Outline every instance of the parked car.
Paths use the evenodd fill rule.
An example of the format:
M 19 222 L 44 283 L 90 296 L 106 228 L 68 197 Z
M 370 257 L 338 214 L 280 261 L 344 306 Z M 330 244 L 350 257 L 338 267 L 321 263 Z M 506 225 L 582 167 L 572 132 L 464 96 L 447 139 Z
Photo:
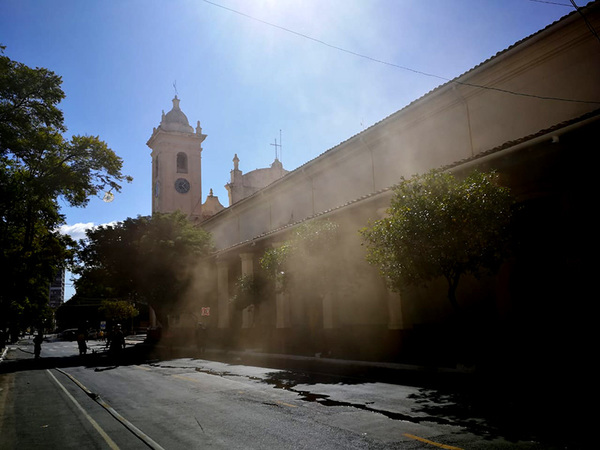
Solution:
M 76 340 L 78 332 L 78 328 L 74 328 L 72 329 L 68 329 L 64 330 L 57 335 L 58 339 L 68 341 L 72 341 Z

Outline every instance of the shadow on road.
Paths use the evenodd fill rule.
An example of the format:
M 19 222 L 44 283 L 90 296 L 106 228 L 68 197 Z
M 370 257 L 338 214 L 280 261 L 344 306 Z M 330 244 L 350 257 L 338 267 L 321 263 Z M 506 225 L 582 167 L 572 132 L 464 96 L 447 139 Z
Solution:
M 389 419 L 414 421 L 420 416 L 444 424 L 460 425 L 475 434 L 491 439 L 501 436 L 515 442 L 525 440 L 560 443 L 559 448 L 582 448 L 580 440 L 586 436 L 575 432 L 589 398 L 586 394 L 586 385 L 574 382 L 572 373 L 555 369 L 551 375 L 546 371 L 521 368 L 517 371 L 497 370 L 465 375 L 444 373 L 437 371 L 401 369 L 394 367 L 361 364 L 355 361 L 338 361 L 316 358 L 296 358 L 283 355 L 272 355 L 219 351 L 208 351 L 199 355 L 188 349 L 177 349 L 141 343 L 125 348 L 117 361 L 106 352 L 99 352 L 78 356 L 33 358 L 27 354 L 24 358 L 5 360 L 0 363 L 0 374 L 42 369 L 84 367 L 100 372 L 113 370 L 117 367 L 167 361 L 178 358 L 200 358 L 232 365 L 243 365 L 279 369 L 259 380 L 278 388 L 297 392 L 302 400 L 317 402 L 325 406 L 350 406 L 386 415 Z M 336 384 L 355 385 L 376 382 L 414 386 L 419 392 L 411 395 L 418 405 L 412 417 L 376 410 L 367 405 L 336 402 L 325 396 L 298 389 L 297 385 Z M 227 370 L 215 374 L 209 370 L 197 368 L 196 370 L 222 376 L 228 375 Z
M 145 345 L 136 345 L 123 349 L 121 355 L 116 359 L 112 357 L 106 352 L 99 352 L 89 353 L 85 355 L 76 355 L 64 357 L 41 357 L 36 359 L 29 357 L 14 359 L 3 360 L 0 366 L 0 374 L 34 370 L 39 370 L 57 368 L 82 367 L 95 368 L 99 370 L 106 370 L 120 366 L 134 365 L 143 363 L 154 357 L 155 352 L 153 347 Z M 26 354 L 27 350 L 19 350 Z

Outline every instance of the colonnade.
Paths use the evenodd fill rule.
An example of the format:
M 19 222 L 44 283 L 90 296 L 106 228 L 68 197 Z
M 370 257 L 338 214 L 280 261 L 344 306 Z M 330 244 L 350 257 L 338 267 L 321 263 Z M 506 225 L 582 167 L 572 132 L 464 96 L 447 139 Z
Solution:
M 230 270 L 231 260 L 217 260 L 217 295 L 218 321 L 217 325 L 219 329 L 231 328 L 232 308 L 230 301 Z M 292 313 L 290 293 L 284 291 L 278 279 L 275 288 L 275 328 L 280 329 L 290 328 L 292 324 Z M 386 298 L 388 318 L 388 330 L 399 330 L 404 329 L 406 325 L 403 312 L 401 298 L 399 294 L 388 290 Z M 336 298 L 336 292 L 328 291 L 322 297 L 322 323 L 323 329 L 330 329 L 337 328 L 339 324 L 336 318 L 339 302 Z M 253 277 L 255 273 L 254 268 L 254 255 L 250 252 L 239 253 L 241 268 L 241 275 Z M 254 307 L 247 307 L 242 312 L 242 328 L 251 328 L 254 323 Z

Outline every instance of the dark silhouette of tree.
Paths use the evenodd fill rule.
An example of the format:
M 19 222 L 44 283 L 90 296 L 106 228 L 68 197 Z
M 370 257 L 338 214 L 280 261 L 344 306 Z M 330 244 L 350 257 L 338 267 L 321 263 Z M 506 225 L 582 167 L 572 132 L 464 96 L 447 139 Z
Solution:
M 86 206 L 90 197 L 106 191 L 120 191 L 120 183 L 131 179 L 121 173 L 122 161 L 102 140 L 93 136 L 74 136 L 68 139 L 62 135 L 66 130 L 62 113 L 58 105 L 65 95 L 61 88 L 61 77 L 44 68 L 31 68 L 4 55 L 4 47 L 0 46 L 0 271 L 3 275 L 3 287 L 0 291 L 0 328 L 21 328 L 42 320 L 45 314 L 44 307 L 48 300 L 48 287 L 56 272 L 67 264 L 72 256 L 73 241 L 56 230 L 66 220 L 60 212 L 59 200 L 75 207 Z

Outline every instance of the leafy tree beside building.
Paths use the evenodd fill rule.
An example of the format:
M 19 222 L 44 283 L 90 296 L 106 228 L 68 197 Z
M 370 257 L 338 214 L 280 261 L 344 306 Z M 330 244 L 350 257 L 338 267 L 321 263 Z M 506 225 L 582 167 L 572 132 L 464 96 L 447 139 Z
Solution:
M 331 285 L 330 274 L 331 260 L 329 256 L 336 246 L 339 226 L 336 222 L 326 219 L 305 222 L 293 230 L 288 240 L 270 249 L 266 250 L 260 260 L 261 267 L 270 279 L 276 282 L 279 289 L 286 290 L 292 277 L 297 284 L 311 284 L 319 293 L 325 290 Z
M 512 216 L 514 201 L 508 189 L 498 185 L 498 176 L 494 173 L 484 173 L 476 171 L 463 178 L 457 177 L 448 172 L 432 171 L 401 182 L 394 190 L 394 195 L 386 216 L 361 231 L 368 248 L 367 260 L 377 266 L 392 290 L 400 292 L 404 285 L 422 285 L 442 276 L 448 282 L 447 296 L 454 309 L 460 310 L 456 292 L 461 277 L 467 274 L 477 276 L 497 270 L 508 254 L 510 248 Z
M 4 55 L 4 47 L 0 45 L 0 270 L 4 281 L 0 296 L 0 328 L 17 329 L 32 325 L 39 326 L 44 316 L 44 306 L 48 301 L 48 287 L 57 269 L 69 261 L 73 254 L 73 241 L 56 230 L 66 221 L 60 210 L 59 200 L 70 206 L 84 207 L 91 197 L 106 191 L 120 192 L 121 183 L 131 179 L 121 173 L 122 161 L 102 140 L 93 136 L 63 137 L 66 129 L 62 112 L 57 106 L 66 95 L 61 88 L 62 78 L 46 68 L 31 68 Z
M 87 231 L 87 239 L 81 241 L 77 256 L 77 263 L 74 271 L 79 277 L 75 282 L 77 295 L 99 298 L 143 303 L 151 306 L 156 313 L 159 321 L 164 325 L 168 323 L 166 319 L 190 288 L 203 260 L 212 250 L 212 236 L 202 229 L 193 225 L 183 213 L 176 212 L 171 214 L 161 214 L 127 219 L 114 225 L 103 226 Z

